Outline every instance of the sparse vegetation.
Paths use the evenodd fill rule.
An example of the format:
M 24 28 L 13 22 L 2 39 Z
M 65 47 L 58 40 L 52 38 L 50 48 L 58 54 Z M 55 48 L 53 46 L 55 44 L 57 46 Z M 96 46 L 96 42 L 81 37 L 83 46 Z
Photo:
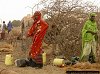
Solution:
M 19 20 L 13 20 L 12 23 L 14 27 L 18 27 L 21 26 L 21 21 Z
M 90 2 L 83 2 L 83 0 L 40 0 L 42 1 L 34 6 L 40 7 L 39 6 L 43 5 L 43 9 L 41 11 L 43 16 L 42 16 L 43 18 L 45 14 L 46 15 L 44 20 L 48 23 L 49 27 L 43 42 L 42 48 L 47 54 L 47 65 L 42 68 L 44 69 L 40 70 L 39 70 L 31 68 L 22 68 L 14 67 L 10 66 L 9 69 L 11 69 L 20 73 L 21 74 L 26 72 L 26 74 L 33 74 L 33 72 L 36 74 L 41 74 L 43 70 L 43 74 L 47 72 L 51 74 L 53 73 L 56 74 L 65 74 L 65 71 L 68 70 L 87 70 L 85 69 L 92 70 L 100 70 L 100 32 L 99 32 L 98 36 L 99 35 L 97 55 L 96 61 L 97 59 L 97 63 L 93 64 L 92 64 L 88 62 L 79 62 L 78 60 L 77 64 L 71 66 L 64 67 L 64 70 L 58 68 L 50 65 L 52 64 L 54 58 L 57 57 L 62 57 L 62 56 L 66 59 L 70 60 L 72 56 L 80 56 L 80 51 L 82 50 L 81 31 L 83 26 L 85 22 L 88 18 L 88 14 L 92 12 L 94 12 L 97 14 L 96 21 L 97 22 L 99 31 L 100 31 L 100 13 L 99 7 Z M 4 65 L 4 58 L 6 54 L 2 52 L 3 50 L 6 51 L 5 48 L 6 49 L 12 53 L 14 57 L 14 59 L 26 58 L 30 49 L 31 44 L 32 42 L 31 38 L 23 39 L 27 34 L 28 29 L 32 26 L 33 21 L 30 14 L 26 15 L 28 16 L 24 16 L 22 20 L 14 20 L 12 21 L 13 27 L 12 31 L 8 34 L 6 31 L 6 36 L 5 40 L 1 40 L 0 45 L 0 59 L 0 67 L 7 68 L 9 67 Z M 24 26 L 22 29 L 22 24 L 24 24 Z M 1 62 L 2 61 L 3 59 L 3 62 Z

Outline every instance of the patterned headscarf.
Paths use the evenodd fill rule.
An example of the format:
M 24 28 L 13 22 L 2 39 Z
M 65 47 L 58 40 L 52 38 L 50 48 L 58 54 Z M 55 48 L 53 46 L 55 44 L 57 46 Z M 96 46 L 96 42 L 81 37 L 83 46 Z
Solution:
M 37 21 L 41 19 L 41 12 L 40 11 L 36 11 L 32 17 L 33 18 L 36 16 L 38 16 Z

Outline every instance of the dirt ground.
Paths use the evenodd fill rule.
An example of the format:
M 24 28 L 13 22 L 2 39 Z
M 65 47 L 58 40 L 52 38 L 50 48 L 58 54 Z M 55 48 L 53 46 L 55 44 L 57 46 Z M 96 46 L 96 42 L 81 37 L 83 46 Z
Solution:
M 5 65 L 2 61 L 2 64 L 0 61 L 0 68 L 5 69 L 11 70 L 17 72 L 19 74 L 66 74 L 65 71 L 64 69 L 63 71 L 63 69 L 52 66 L 51 65 L 45 66 L 41 69 L 37 69 L 29 67 L 19 68 L 20 67 L 10 66 L 5 66 Z
M 13 47 L 13 51 L 9 52 L 10 53 L 6 52 L 0 52 L 0 71 L 4 69 L 11 70 L 17 72 L 19 74 L 66 74 L 66 70 L 80 70 L 78 71 L 83 70 L 91 70 L 89 71 L 93 70 L 92 71 L 96 70 L 100 71 L 100 64 L 95 63 L 97 64 L 83 63 L 79 63 L 75 65 L 71 66 L 63 67 L 64 68 L 54 66 L 51 64 L 49 64 L 45 66 L 41 69 L 38 69 L 30 67 L 25 67 L 19 68 L 21 67 L 17 67 L 14 65 L 10 66 L 6 66 L 4 62 L 5 62 L 5 58 L 6 54 L 7 54 L 11 53 L 13 56 L 14 60 L 24 58 L 28 57 L 27 56 L 27 51 L 26 54 L 23 50 L 22 52 L 21 45 L 21 40 L 17 41 L 17 46 Z M 5 40 L 0 40 L 0 47 L 7 43 L 7 41 Z M 6 47 L 7 49 L 7 46 Z
M 18 41 L 17 43 L 17 47 L 15 47 L 13 48 L 13 52 L 0 52 L 0 71 L 4 69 L 11 70 L 17 72 L 19 74 L 67 74 L 65 73 L 66 71 L 66 70 L 62 68 L 56 67 L 52 65 L 47 65 L 45 66 L 41 69 L 37 69 L 30 67 L 22 67 L 24 68 L 17 67 L 14 65 L 10 66 L 6 66 L 5 63 L 5 58 L 6 54 L 7 54 L 11 53 L 13 56 L 14 60 L 17 59 L 26 58 L 27 57 L 27 53 L 23 52 L 21 49 L 21 41 Z M 5 44 L 6 40 L 0 40 L 0 44 L 2 47 L 2 44 Z

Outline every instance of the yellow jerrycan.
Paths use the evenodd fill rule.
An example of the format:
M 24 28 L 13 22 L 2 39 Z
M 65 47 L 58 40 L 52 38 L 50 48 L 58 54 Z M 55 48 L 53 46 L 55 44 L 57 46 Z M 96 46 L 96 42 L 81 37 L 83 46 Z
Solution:
M 62 66 L 64 63 L 64 59 L 55 58 L 53 62 L 53 65 L 58 66 Z
M 5 65 L 13 65 L 13 58 L 11 54 L 7 54 L 9 55 L 6 55 L 5 60 Z
M 46 65 L 46 54 L 45 51 L 42 55 L 43 65 Z

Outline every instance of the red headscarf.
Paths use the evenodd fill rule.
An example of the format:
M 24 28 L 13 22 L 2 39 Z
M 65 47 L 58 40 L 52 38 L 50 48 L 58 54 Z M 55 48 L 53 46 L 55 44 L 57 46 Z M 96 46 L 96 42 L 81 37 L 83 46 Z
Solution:
M 41 18 L 41 12 L 40 11 L 36 11 L 32 17 L 34 19 L 36 17 L 38 18 L 33 21 L 36 22 L 40 20 Z

